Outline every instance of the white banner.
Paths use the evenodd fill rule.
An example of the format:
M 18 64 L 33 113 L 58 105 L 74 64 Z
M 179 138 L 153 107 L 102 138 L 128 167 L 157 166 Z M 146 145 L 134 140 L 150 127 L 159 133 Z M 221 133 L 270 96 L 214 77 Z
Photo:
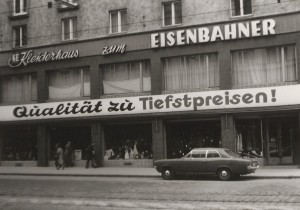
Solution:
M 92 117 L 97 116 L 120 115 L 155 113 L 182 112 L 187 111 L 195 111 L 219 109 L 247 108 L 254 107 L 263 107 L 289 105 L 293 105 L 300 104 L 300 85 L 285 86 L 260 88 L 226 90 L 199 92 L 145 96 L 89 100 L 64 102 L 46 103 L 6 106 L 0 106 L 0 121 L 38 120 L 43 119 L 51 119 L 79 117 Z

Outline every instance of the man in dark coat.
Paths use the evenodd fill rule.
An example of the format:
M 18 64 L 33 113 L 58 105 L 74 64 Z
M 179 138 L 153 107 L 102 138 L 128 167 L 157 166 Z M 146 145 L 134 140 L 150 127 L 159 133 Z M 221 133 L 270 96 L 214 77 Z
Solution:
M 87 147 L 86 154 L 87 160 L 86 162 L 86 166 L 84 167 L 89 168 L 89 164 L 91 161 L 91 166 L 95 168 L 96 168 L 96 166 L 94 158 L 95 153 L 94 148 L 94 142 L 93 142 Z

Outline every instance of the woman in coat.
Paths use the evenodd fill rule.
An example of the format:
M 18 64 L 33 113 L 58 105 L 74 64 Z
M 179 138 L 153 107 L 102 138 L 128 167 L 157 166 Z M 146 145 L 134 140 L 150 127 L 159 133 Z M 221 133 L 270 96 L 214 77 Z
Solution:
M 63 151 L 59 143 L 57 144 L 56 145 L 56 159 L 57 157 L 56 162 L 56 167 L 58 171 L 61 166 L 64 170 L 63 152 Z

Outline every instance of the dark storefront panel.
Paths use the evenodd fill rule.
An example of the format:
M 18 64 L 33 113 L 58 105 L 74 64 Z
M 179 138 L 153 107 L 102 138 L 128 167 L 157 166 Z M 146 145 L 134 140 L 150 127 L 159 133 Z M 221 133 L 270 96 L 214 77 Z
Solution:
M 221 125 L 220 121 L 198 121 L 196 122 L 176 122 L 166 123 L 167 152 L 167 158 L 179 158 L 188 153 L 191 149 L 195 148 L 206 147 L 221 147 Z
M 86 159 L 86 149 L 91 142 L 91 128 L 88 126 L 78 126 L 74 127 L 70 126 L 66 127 L 62 126 L 56 127 L 54 126 L 49 128 L 50 146 L 50 160 L 53 160 L 53 157 L 56 150 L 55 151 L 55 146 L 58 142 L 62 148 L 63 150 L 69 140 L 71 143 L 71 148 L 73 153 L 77 150 L 79 150 L 81 154 L 81 159 Z M 75 157 L 72 158 L 75 159 Z
M 37 132 L 35 127 L 33 126 L 15 126 L 11 127 L 7 127 L 1 131 L 3 132 L 2 138 L 3 142 L 2 143 L 2 160 L 7 161 L 36 161 L 38 157 L 37 156 Z

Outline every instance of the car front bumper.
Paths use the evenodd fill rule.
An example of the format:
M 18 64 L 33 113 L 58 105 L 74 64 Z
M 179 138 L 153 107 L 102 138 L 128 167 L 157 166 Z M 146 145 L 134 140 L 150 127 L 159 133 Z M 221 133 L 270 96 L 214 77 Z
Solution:
M 248 173 L 254 173 L 259 167 L 260 166 L 247 166 Z

